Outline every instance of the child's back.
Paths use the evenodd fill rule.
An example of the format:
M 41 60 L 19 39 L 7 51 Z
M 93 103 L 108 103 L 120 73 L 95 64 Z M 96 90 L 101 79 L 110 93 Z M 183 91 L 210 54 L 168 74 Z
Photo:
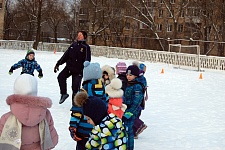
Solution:
M 14 94 L 9 96 L 6 101 L 9 106 L 10 104 L 10 111 L 2 116 L 0 122 L 0 136 L 1 134 L 0 143 L 0 148 L 10 149 L 10 147 L 15 146 L 19 149 L 28 150 L 40 150 L 41 148 L 50 149 L 54 148 L 58 142 L 58 135 L 54 126 L 54 122 L 50 112 L 47 108 L 51 108 L 52 102 L 49 98 L 37 96 L 37 83 L 35 77 L 27 74 L 21 74 L 16 80 L 14 86 Z M 22 141 L 16 144 L 9 140 L 4 141 L 5 138 L 13 140 Z M 4 128 L 9 125 L 12 128 Z M 43 135 L 48 132 L 49 134 Z M 6 134 L 10 132 L 12 134 Z M 14 137 L 10 136 L 14 134 Z

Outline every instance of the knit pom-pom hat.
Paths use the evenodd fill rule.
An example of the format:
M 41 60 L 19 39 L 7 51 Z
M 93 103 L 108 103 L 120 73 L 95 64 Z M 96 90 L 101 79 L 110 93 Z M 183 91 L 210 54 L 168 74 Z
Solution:
M 127 67 L 125 62 L 118 62 L 116 66 L 116 70 L 117 74 L 124 73 L 126 72 Z
M 110 96 L 109 97 L 115 98 L 119 98 L 123 96 L 123 90 L 121 89 L 122 85 L 122 81 L 120 79 L 116 78 L 115 78 L 113 79 L 112 79 L 110 84 L 105 87 L 105 89 L 106 93 Z
M 90 63 L 89 61 L 85 61 L 84 63 L 83 76 L 83 81 L 85 81 L 95 79 L 100 79 L 102 76 L 102 71 L 100 67 L 100 64 L 98 63 Z
M 83 109 L 83 114 L 91 118 L 95 124 L 96 125 L 100 124 L 104 117 L 107 116 L 107 108 L 105 104 L 100 98 L 93 96 L 88 97 L 87 93 L 83 91 L 77 93 L 74 99 L 75 104 Z
M 36 78 L 34 76 L 27 74 L 23 74 L 19 75 L 16 79 L 14 83 L 14 94 L 27 95 L 37 96 L 37 90 L 38 92 L 37 88 L 38 84 Z

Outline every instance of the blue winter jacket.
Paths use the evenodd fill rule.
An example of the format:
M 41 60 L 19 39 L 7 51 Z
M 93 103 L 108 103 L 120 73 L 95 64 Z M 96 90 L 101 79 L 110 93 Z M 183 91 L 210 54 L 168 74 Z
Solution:
M 26 58 L 21 60 L 20 61 L 12 66 L 11 69 L 14 70 L 19 68 L 22 67 L 22 69 L 21 74 L 27 73 L 26 74 L 34 75 L 34 72 L 35 68 L 38 72 L 42 72 L 42 70 L 40 66 L 35 59 L 31 60 L 30 60 Z
M 91 79 L 93 80 L 88 80 L 83 82 L 82 85 L 82 89 L 86 91 L 89 97 L 90 96 L 95 96 L 101 99 L 105 102 L 106 106 L 108 106 L 108 101 L 109 97 L 108 96 L 105 92 L 105 87 L 101 80 L 102 79 Z
M 124 93 L 123 98 L 123 103 L 127 105 L 127 109 L 126 109 L 125 113 L 128 112 L 132 113 L 135 118 L 137 117 L 140 111 L 140 105 L 144 97 L 143 88 L 141 84 L 133 84 L 133 82 L 138 82 L 136 77 L 133 81 L 128 81 L 128 84 Z

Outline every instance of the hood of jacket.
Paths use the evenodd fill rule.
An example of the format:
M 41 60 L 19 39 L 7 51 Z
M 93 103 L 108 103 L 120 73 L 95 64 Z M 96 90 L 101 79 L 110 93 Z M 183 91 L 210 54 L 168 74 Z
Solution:
M 102 72 L 102 75 L 104 71 L 108 73 L 108 75 L 110 82 L 114 77 L 115 79 L 115 71 L 114 70 L 111 66 L 105 65 L 101 68 Z
M 10 107 L 12 113 L 23 125 L 30 126 L 34 126 L 41 122 L 45 117 L 46 115 L 47 108 L 49 108 L 52 106 L 52 102 L 49 98 L 43 97 L 34 96 L 28 95 L 24 95 L 14 94 L 7 97 L 6 102 Z

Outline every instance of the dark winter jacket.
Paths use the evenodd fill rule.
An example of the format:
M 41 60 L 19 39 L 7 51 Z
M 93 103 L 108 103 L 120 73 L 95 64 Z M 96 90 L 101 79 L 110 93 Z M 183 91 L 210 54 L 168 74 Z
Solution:
M 42 70 L 40 66 L 35 59 L 31 60 L 30 60 L 26 58 L 19 61 L 19 62 L 15 64 L 11 67 L 10 71 L 12 71 L 21 67 L 22 67 L 22 71 L 21 74 L 27 73 L 26 74 L 34 75 L 34 71 L 35 69 L 40 73 L 42 74 Z
M 124 92 L 125 90 L 127 85 L 127 81 L 128 82 L 126 77 L 126 73 L 122 73 L 118 74 L 118 75 L 117 79 L 118 77 L 122 82 L 122 88 L 121 88 Z
M 84 61 L 91 61 L 91 53 L 89 45 L 84 41 L 77 41 L 70 45 L 70 46 L 66 51 L 62 57 L 58 60 L 56 65 L 58 65 L 58 66 L 63 64 L 66 63 L 66 67 L 70 70 L 72 74 L 83 75 L 83 70 L 84 66 L 83 65 Z

